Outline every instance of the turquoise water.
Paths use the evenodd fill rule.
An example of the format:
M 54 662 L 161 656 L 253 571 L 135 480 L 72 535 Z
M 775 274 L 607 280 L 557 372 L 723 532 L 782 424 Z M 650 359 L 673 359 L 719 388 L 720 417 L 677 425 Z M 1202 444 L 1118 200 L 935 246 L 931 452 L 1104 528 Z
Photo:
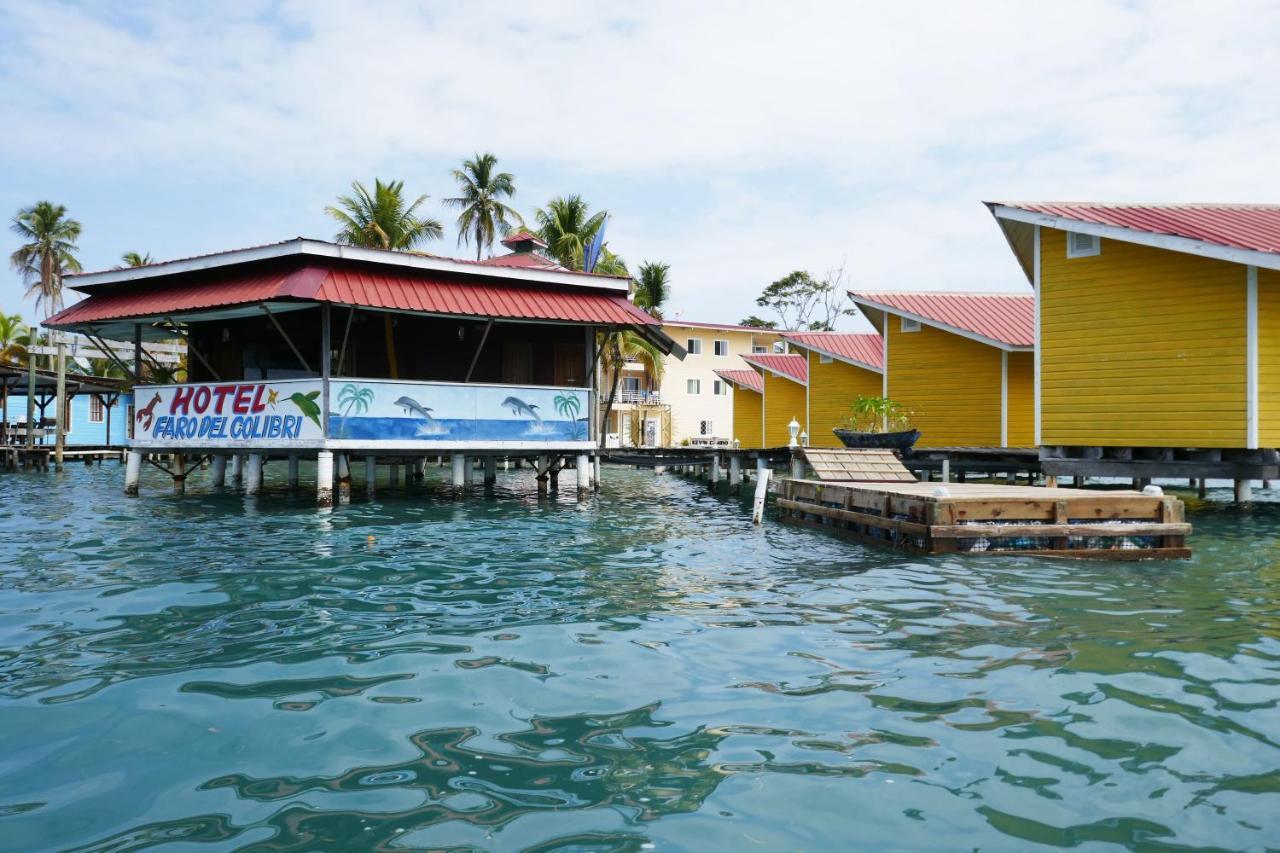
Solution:
M 798 850 L 1078 847 L 1277 847 L 1280 837 L 1280 505 L 1194 511 L 1196 559 L 1173 563 L 1079 563 L 1030 559 L 905 558 L 774 523 L 755 530 L 741 502 L 709 496 L 690 480 L 607 468 L 603 495 L 580 502 L 570 493 L 538 503 L 529 470 L 500 474 L 498 500 L 445 501 L 435 482 L 326 513 L 277 491 L 253 498 L 211 491 L 196 479 L 179 499 L 148 471 L 141 500 L 122 499 L 117 465 L 52 475 L 0 475 L 0 848 L 125 850 L 157 845 L 170 849 Z

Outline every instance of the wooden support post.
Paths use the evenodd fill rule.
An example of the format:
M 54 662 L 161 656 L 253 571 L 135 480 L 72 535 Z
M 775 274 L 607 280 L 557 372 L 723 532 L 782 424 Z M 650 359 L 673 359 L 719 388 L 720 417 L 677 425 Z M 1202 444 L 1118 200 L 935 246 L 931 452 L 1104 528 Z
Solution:
M 261 489 L 263 478 L 263 458 L 261 453 L 250 453 L 247 457 L 245 476 L 245 494 L 257 494 Z
M 400 465 L 393 461 L 389 466 L 389 488 L 394 489 L 398 489 L 400 484 Z
M 1198 489 L 1197 487 L 1198 497 L 1202 500 L 1206 498 L 1207 488 L 1207 479 L 1202 477 L 1198 481 Z
M 590 493 L 590 474 L 591 466 L 590 457 L 586 454 L 580 454 L 576 456 L 575 467 L 577 491 L 579 497 L 583 497 Z
M 712 461 L 709 470 L 709 485 L 712 490 L 718 490 L 720 479 L 720 471 L 721 455 L 718 453 L 712 453 Z
M 767 497 L 768 487 L 772 472 L 768 467 L 758 467 L 759 474 L 754 495 L 753 503 L 752 522 L 757 525 L 762 524 L 765 502 Z M 765 460 L 758 458 L 758 463 Z
M 950 458 L 943 458 L 941 464 L 941 473 L 940 478 L 943 483 L 950 482 L 951 477 L 950 464 Z
M 317 503 L 319 507 L 331 507 L 333 503 L 333 491 L 334 461 L 332 452 L 323 450 L 318 452 L 316 465 Z
M 466 486 L 466 474 L 467 460 L 465 455 L 460 453 L 456 453 L 451 456 L 452 469 L 451 474 L 451 485 L 454 496 L 459 497 L 464 494 Z
M 337 496 L 339 504 L 348 505 L 351 500 L 351 488 L 352 480 L 351 476 L 349 454 L 343 453 L 336 456 L 337 470 L 338 492 Z
M 372 455 L 367 455 L 364 457 L 365 471 L 365 477 L 366 493 L 369 498 L 373 498 L 376 493 L 376 480 L 377 474 L 376 457 Z
M 488 455 L 483 458 L 484 468 L 483 479 L 484 487 L 488 490 L 493 488 L 496 484 L 497 468 L 496 466 L 497 460 L 496 456 Z
M 741 490 L 742 477 L 741 458 L 739 454 L 735 453 L 729 457 L 729 490 L 731 494 L 736 495 L 740 494 Z
M 173 453 L 170 458 L 170 462 L 175 472 L 172 477 L 174 493 L 179 495 L 185 493 L 185 456 L 180 453 Z
M 426 457 L 419 457 L 413 461 L 413 477 L 416 482 L 420 483 L 425 480 L 426 462 Z
M 213 457 L 212 464 L 212 484 L 216 487 L 224 487 L 226 480 L 227 456 L 224 454 L 218 454 Z
M 469 488 L 474 483 L 474 468 L 475 460 L 464 455 L 463 475 L 464 481 L 464 485 Z
M 549 489 L 551 458 L 545 454 L 538 456 L 535 465 L 537 491 L 539 495 L 546 495 Z
M 288 455 L 287 466 L 287 487 L 291 490 L 296 490 L 299 486 L 299 481 L 300 459 L 297 453 Z
M 1056 475 L 1045 475 L 1045 488 L 1058 488 L 1058 479 Z
M 796 480 L 803 479 L 805 462 L 793 448 L 791 452 L 790 469 L 791 478 Z
M 600 489 L 601 469 L 601 456 L 597 453 L 592 458 L 593 473 L 592 478 L 592 487 L 597 493 Z
M 1237 479 L 1234 483 L 1234 492 L 1235 502 L 1239 504 L 1247 504 L 1252 502 L 1252 481 L 1247 479 Z
M 137 496 L 139 492 L 139 486 L 142 458 L 141 452 L 132 450 L 127 453 L 125 480 L 125 496 Z

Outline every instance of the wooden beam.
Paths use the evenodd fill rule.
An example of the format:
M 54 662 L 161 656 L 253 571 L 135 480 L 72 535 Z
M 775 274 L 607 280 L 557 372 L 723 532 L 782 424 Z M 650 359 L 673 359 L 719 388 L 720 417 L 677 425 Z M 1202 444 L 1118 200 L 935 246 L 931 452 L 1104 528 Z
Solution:
M 308 362 L 277 320 L 275 316 L 270 310 L 266 303 L 260 303 L 260 307 L 285 341 L 306 372 L 312 372 Z
M 164 317 L 165 321 L 167 322 L 174 333 L 185 341 L 189 352 L 195 355 L 200 362 L 209 372 L 216 381 L 221 381 L 219 374 L 195 346 L 191 340 L 190 334 L 178 328 L 177 323 L 170 317 Z
M 354 316 L 355 306 L 350 306 L 347 321 L 346 321 L 337 364 L 337 375 L 343 375 L 345 366 L 345 358 L 350 331 Z
M 464 382 L 470 382 L 488 336 L 494 324 L 494 320 L 491 317 L 486 324 L 480 340 L 474 353 L 467 372 L 465 376 Z

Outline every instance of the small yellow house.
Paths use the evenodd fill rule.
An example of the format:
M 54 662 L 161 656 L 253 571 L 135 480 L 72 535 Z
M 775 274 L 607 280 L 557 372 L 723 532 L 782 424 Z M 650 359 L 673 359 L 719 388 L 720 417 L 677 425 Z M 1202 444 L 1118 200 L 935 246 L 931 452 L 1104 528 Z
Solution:
M 807 359 L 807 375 L 806 418 L 810 445 L 816 447 L 842 447 L 833 430 L 845 425 L 852 412 L 852 406 L 859 396 L 881 396 L 883 384 L 883 343 L 879 334 L 830 332 L 784 332 L 783 337 L 793 350 Z
M 794 420 L 799 425 L 799 433 L 809 433 L 807 407 L 808 362 L 805 356 L 794 354 L 752 354 L 741 358 L 760 375 L 762 383 L 761 426 L 763 447 L 785 447 L 791 443 L 789 424 Z
M 731 388 L 732 425 L 732 439 L 745 448 L 763 448 L 763 395 L 764 385 L 762 376 L 755 369 L 715 370 L 716 375 Z
M 911 415 L 912 425 L 921 431 L 918 447 L 1034 447 L 1034 296 L 1013 293 L 851 292 L 849 296 L 884 338 L 884 364 L 882 395 L 900 403 Z
M 1038 343 L 1033 407 L 1037 442 L 1056 454 L 1083 455 L 1077 448 L 1095 448 L 1094 457 L 1128 461 L 1143 458 L 1165 465 L 1157 474 L 1172 473 L 1167 462 L 1227 461 L 1224 453 L 1189 453 L 1193 449 L 1238 449 L 1236 460 L 1274 463 L 1274 454 L 1243 453 L 1280 447 L 1280 205 L 1119 205 L 1084 203 L 987 203 L 1039 299 L 1034 328 Z M 1132 452 L 1132 448 L 1160 448 L 1168 452 Z M 1234 469 L 1237 478 L 1250 472 Z

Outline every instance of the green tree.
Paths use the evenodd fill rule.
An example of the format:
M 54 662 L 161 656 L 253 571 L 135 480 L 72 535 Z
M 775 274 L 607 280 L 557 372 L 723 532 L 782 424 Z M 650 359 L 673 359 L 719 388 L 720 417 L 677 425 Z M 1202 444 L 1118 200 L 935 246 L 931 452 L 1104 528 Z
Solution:
M 139 253 L 135 251 L 130 251 L 122 254 L 121 261 L 125 267 L 139 267 L 151 264 L 155 261 L 149 253 Z
M 459 184 L 460 196 L 443 199 L 444 205 L 460 209 L 457 221 L 459 245 L 468 244 L 474 239 L 476 247 L 476 259 L 480 261 L 482 251 L 491 248 L 497 234 L 506 232 L 513 226 L 524 224 L 519 213 L 499 199 L 513 197 L 515 193 L 514 178 L 509 172 L 496 172 L 497 158 L 491 153 L 484 153 L 464 162 L 462 168 L 453 170 L 452 175 Z
M 547 245 L 550 253 L 563 267 L 575 270 L 583 270 L 585 249 L 603 225 L 608 212 L 602 211 L 591 214 L 587 203 L 577 194 L 552 199 L 545 208 L 535 210 L 535 218 L 538 224 L 538 234 Z
M 740 321 L 739 325 L 747 327 L 766 329 L 773 329 L 777 328 L 777 321 L 766 320 L 755 315 L 750 315 Z
M 604 447 L 610 417 L 625 366 L 628 362 L 637 361 L 643 364 L 654 382 L 660 384 L 663 373 L 663 354 L 657 347 L 634 332 L 624 331 L 604 335 L 601 344 L 601 367 L 608 380 L 609 393 L 602 411 L 600 429 L 600 447 Z
M 608 247 L 606 242 L 601 248 L 600 256 L 597 260 L 592 272 L 599 275 L 626 277 L 630 275 L 626 262 L 622 257 L 613 253 Z
M 428 197 L 425 193 L 408 203 L 405 198 L 402 181 L 383 182 L 376 178 L 373 193 L 358 181 L 352 183 L 353 194 L 338 197 L 338 206 L 327 206 L 324 211 L 340 223 L 340 229 L 334 238 L 337 242 L 348 245 L 393 250 L 408 250 L 428 240 L 441 237 L 444 229 L 438 220 L 418 217 L 417 210 Z
M 663 315 L 663 306 L 668 298 L 670 289 L 669 280 L 669 264 L 645 261 L 639 266 L 635 288 L 634 303 L 654 317 L 661 319 Z
M 11 230 L 26 242 L 10 256 L 11 267 L 23 277 L 27 297 L 35 297 L 37 310 L 43 307 L 46 319 L 61 310 L 63 303 L 63 275 L 78 272 L 83 268 L 74 253 L 78 251 L 77 241 L 81 233 L 81 223 L 68 217 L 66 207 L 46 201 L 40 201 L 30 207 L 19 210 L 12 220 Z
M 849 305 L 844 286 L 844 267 L 839 267 L 828 271 L 822 280 L 815 280 L 809 272 L 795 271 L 767 286 L 756 300 L 758 306 L 770 309 L 777 313 L 784 329 L 834 330 L 837 320 L 842 316 L 851 316 L 856 312 Z
M 20 315 L 15 314 L 9 315 L 0 314 L 0 361 L 13 364 L 25 364 L 28 346 L 30 342 L 30 330 Z

